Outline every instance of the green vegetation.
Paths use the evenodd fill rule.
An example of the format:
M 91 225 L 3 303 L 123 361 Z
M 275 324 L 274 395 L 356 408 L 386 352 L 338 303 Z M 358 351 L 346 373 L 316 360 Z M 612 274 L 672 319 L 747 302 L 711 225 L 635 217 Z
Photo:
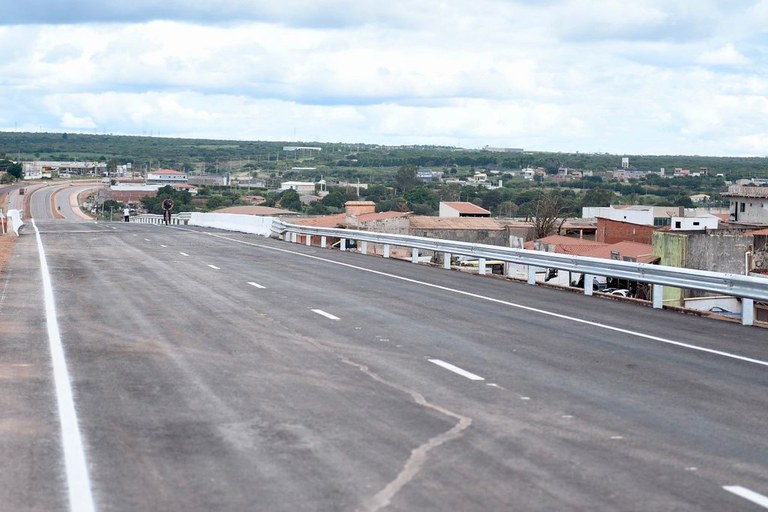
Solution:
M 690 195 L 701 193 L 711 195 L 713 207 L 723 204 L 720 197 L 728 181 L 740 178 L 768 178 L 768 158 L 626 155 L 539 152 L 503 153 L 434 146 L 389 147 L 376 145 L 307 142 L 195 140 L 191 139 L 51 133 L 0 133 L 0 159 L 6 154 L 22 160 L 80 160 L 103 161 L 111 168 L 131 162 L 134 170 L 169 168 L 184 170 L 192 176 L 215 174 L 246 175 L 266 182 L 264 188 L 202 187 L 197 198 L 170 190 L 143 203 L 149 212 L 160 213 L 159 204 L 166 195 L 173 195 L 176 212 L 188 209 L 210 210 L 247 203 L 243 195 L 256 194 L 266 197 L 266 204 L 311 214 L 339 213 L 347 200 L 362 199 L 376 202 L 378 211 L 396 210 L 435 215 L 440 201 L 470 201 L 500 216 L 530 217 L 540 210 L 543 198 L 557 197 L 556 205 L 567 215 L 578 215 L 583 206 L 606 206 L 610 204 L 645 204 L 691 206 Z M 318 181 L 322 178 L 328 183 L 328 195 L 315 203 L 303 205 L 294 191 L 274 192 L 281 181 Z M 633 170 L 656 172 L 663 167 L 669 175 L 677 168 L 690 169 L 692 173 L 707 169 L 699 176 L 688 176 L 671 179 L 652 174 L 625 182 L 614 180 L 609 172 L 620 166 L 622 156 L 628 156 Z M 416 172 L 427 168 L 440 173 L 446 178 L 465 180 L 480 171 L 486 173 L 492 188 L 467 186 L 443 181 L 422 182 Z M 573 179 L 555 179 L 560 168 L 586 171 L 584 177 Z M 4 180 L 13 180 L 20 171 L 19 165 L 6 159 Z M 525 167 L 539 168 L 543 172 L 532 181 L 524 180 L 518 172 Z M 321 147 L 321 151 L 306 150 L 284 151 L 283 146 Z M 367 189 L 354 186 L 358 183 L 367 184 Z

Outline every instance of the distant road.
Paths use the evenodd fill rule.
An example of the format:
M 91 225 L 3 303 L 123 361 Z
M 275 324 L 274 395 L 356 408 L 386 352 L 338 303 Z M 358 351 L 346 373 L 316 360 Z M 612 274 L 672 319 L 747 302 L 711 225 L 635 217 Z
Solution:
M 448 510 L 743 511 L 765 510 L 768 493 L 768 348 L 764 330 L 495 279 L 237 234 L 129 223 L 39 221 L 38 225 L 51 281 L 41 270 L 35 234 L 22 235 L 0 285 L 0 374 L 3 386 L 0 490 L 7 510 L 65 510 L 70 497 L 76 506 L 91 502 L 97 510 L 442 511 Z M 62 382 L 72 388 L 74 424 L 67 416 Z M 56 343 L 64 350 L 66 374 L 56 369 Z M 56 307 L 44 299 L 47 283 Z

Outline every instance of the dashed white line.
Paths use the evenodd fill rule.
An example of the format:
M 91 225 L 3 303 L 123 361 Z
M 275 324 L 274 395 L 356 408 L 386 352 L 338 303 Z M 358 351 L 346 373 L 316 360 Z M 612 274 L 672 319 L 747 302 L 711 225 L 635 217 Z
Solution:
M 33 218 L 32 224 L 35 231 L 40 262 L 46 314 L 47 327 L 61 432 L 67 485 L 68 485 L 70 510 L 90 512 L 95 510 L 86 458 L 75 407 L 71 383 L 59 329 L 51 280 L 40 233 Z
M 215 270 L 221 270 L 219 269 L 221 268 L 214 265 L 210 264 L 207 266 Z
M 739 486 L 723 486 L 723 490 L 724 489 L 730 492 L 756 504 L 768 509 L 768 497 L 764 496 L 749 489 Z
M 163 248 L 167 248 L 167 245 L 161 244 L 159 245 Z
M 265 289 L 266 287 L 257 283 L 253 282 L 248 282 L 248 284 L 257 288 L 261 289 Z
M 188 254 L 184 252 L 179 252 L 180 255 L 187 257 L 189 257 L 189 254 Z
M 145 241 L 150 242 L 151 240 L 147 238 L 144 238 Z
M 428 359 L 428 361 L 436 365 L 469 379 L 475 381 L 482 381 L 486 380 L 482 377 L 439 359 Z
M 318 309 L 312 309 L 313 312 L 320 315 L 332 320 L 340 320 L 340 318 L 333 315 L 322 310 Z
M 299 252 L 288 249 L 274 247 L 236 239 L 218 234 L 206 233 L 208 235 L 240 244 L 252 246 L 271 251 L 286 253 L 301 257 L 357 270 L 431 288 L 485 301 L 568 321 L 658 342 L 678 347 L 768 367 L 768 360 L 761 360 L 723 351 L 708 348 L 627 329 L 558 313 L 500 299 L 406 277 L 322 257 Z

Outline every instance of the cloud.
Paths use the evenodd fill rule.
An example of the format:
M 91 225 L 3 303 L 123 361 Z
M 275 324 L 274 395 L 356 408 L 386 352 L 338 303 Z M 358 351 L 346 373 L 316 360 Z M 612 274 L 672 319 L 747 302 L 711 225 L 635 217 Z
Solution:
M 707 65 L 726 66 L 742 66 L 750 63 L 749 59 L 746 57 L 735 48 L 733 44 L 729 43 L 717 49 L 703 52 L 698 58 L 697 62 Z

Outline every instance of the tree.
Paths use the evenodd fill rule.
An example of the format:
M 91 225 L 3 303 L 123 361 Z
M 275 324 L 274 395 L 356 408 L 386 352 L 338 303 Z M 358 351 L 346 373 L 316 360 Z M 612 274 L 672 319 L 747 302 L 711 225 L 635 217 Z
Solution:
M 302 211 L 303 207 L 301 202 L 300 197 L 297 191 L 292 189 L 289 189 L 282 193 L 280 200 L 280 206 L 285 209 L 293 211 Z
M 23 175 L 23 166 L 19 163 L 14 163 L 9 167 L 7 172 L 17 180 L 18 180 L 22 179 Z
M 565 219 L 561 219 L 563 208 L 563 201 L 562 196 L 557 192 L 550 191 L 541 193 L 535 204 L 533 223 L 534 229 L 534 237 L 537 239 L 543 238 L 556 232 L 563 223 Z
M 406 165 L 399 168 L 395 176 L 395 180 L 397 189 L 404 193 L 414 187 L 418 184 L 417 173 L 416 167 L 412 165 Z

